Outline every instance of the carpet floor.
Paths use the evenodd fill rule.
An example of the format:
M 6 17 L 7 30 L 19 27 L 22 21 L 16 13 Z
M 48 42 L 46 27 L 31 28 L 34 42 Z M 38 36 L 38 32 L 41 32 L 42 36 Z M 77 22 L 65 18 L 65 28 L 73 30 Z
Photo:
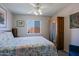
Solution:
M 64 51 L 60 50 L 58 50 L 58 56 L 68 56 L 68 53 Z

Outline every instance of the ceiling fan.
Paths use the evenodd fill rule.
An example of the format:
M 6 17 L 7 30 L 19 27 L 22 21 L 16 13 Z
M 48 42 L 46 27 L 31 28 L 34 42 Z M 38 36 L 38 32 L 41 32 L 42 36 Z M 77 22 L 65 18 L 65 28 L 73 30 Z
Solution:
M 30 4 L 33 8 L 33 10 L 28 13 L 34 13 L 36 15 L 42 15 L 43 14 L 42 9 L 45 7 L 41 7 L 43 6 L 39 3 L 30 3 Z

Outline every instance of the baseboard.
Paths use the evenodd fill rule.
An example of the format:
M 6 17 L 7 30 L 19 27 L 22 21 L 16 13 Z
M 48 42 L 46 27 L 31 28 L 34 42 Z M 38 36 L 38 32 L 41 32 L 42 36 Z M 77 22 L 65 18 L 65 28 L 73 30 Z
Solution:
M 65 49 L 63 50 L 68 53 L 69 51 Z

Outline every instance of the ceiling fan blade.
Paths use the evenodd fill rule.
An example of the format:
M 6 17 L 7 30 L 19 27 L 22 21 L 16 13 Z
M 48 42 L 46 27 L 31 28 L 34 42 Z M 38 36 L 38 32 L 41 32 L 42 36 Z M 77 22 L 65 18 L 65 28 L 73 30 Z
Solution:
M 33 13 L 33 10 L 29 11 L 26 13 L 30 14 Z
M 36 4 L 32 3 L 30 3 L 31 6 L 36 7 Z

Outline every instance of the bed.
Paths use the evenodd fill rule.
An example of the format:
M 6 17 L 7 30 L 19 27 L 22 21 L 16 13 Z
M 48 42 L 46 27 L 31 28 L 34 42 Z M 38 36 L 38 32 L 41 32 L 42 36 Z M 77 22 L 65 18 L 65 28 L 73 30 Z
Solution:
M 19 37 L 15 38 L 11 35 L 13 34 L 9 32 L 5 33 L 0 34 L 0 56 L 57 56 L 57 51 L 55 45 L 53 43 L 41 36 L 37 36 L 27 37 Z

